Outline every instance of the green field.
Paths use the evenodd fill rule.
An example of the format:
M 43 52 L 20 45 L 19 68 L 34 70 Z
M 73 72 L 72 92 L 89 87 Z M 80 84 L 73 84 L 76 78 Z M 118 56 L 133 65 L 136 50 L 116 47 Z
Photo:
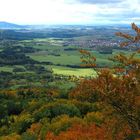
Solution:
M 48 51 L 39 52 L 31 54 L 29 54 L 30 57 L 35 60 L 41 62 L 51 62 L 55 65 L 59 64 L 60 65 L 64 66 L 69 65 L 75 65 L 79 66 L 81 63 L 80 59 L 80 55 L 78 51 L 79 50 L 71 51 L 66 51 L 62 50 L 58 52 L 56 51 L 57 56 L 54 55 L 50 53 L 48 53 Z M 109 66 L 113 65 L 113 62 L 107 59 L 110 57 L 117 53 L 116 51 L 115 53 L 115 50 L 113 55 L 109 54 L 99 54 L 98 52 L 94 51 L 93 50 L 93 54 L 97 59 L 97 65 L 104 66 Z
M 74 65 L 72 64 L 76 65 L 80 65 L 80 57 L 77 55 L 72 55 L 62 54 L 59 56 L 49 55 L 45 54 L 47 55 L 43 54 L 45 55 L 39 54 L 41 55 L 35 54 L 31 54 L 30 57 L 35 60 L 42 62 L 52 62 L 54 64 L 69 65 Z
M 39 51 L 34 53 L 28 54 L 31 58 L 37 61 L 42 62 L 50 62 L 52 63 L 52 67 L 54 74 L 66 75 L 85 76 L 91 76 L 96 75 L 95 71 L 91 69 L 73 68 L 68 67 L 71 66 L 80 66 L 81 62 L 80 60 L 80 56 L 81 56 L 78 50 L 79 48 L 80 47 L 70 45 L 65 47 L 66 46 L 62 46 L 64 39 L 58 40 L 60 39 L 49 38 L 45 39 L 34 39 L 27 43 L 43 43 L 39 45 L 38 44 L 34 45 L 31 45 L 35 48 L 37 48 L 41 50 Z M 109 60 L 108 58 L 110 58 L 117 54 L 121 52 L 121 53 L 130 54 L 131 52 L 120 50 L 113 50 L 113 53 L 111 54 L 101 54 L 97 51 L 93 51 L 92 49 L 86 48 L 84 48 L 90 50 L 91 52 L 97 59 L 96 63 L 98 67 L 110 67 L 114 65 L 114 62 Z M 80 37 L 74 39 L 76 40 L 82 40 L 83 38 L 85 39 L 90 37 Z M 70 50 L 65 50 L 67 49 L 72 49 Z
M 39 50 L 33 53 L 30 53 L 26 54 L 34 60 L 41 62 L 51 62 L 52 64 L 51 66 L 53 70 L 54 74 L 66 75 L 85 76 L 95 76 L 96 74 L 93 69 L 72 68 L 70 67 L 76 66 L 80 66 L 81 62 L 80 60 L 80 56 L 81 56 L 78 50 L 80 48 L 77 46 L 68 45 L 70 46 L 64 46 L 62 45 L 65 40 L 65 39 L 49 38 L 45 38 L 43 39 L 36 39 L 20 41 L 20 44 L 27 47 L 30 46 Z M 127 51 L 117 50 L 113 50 L 113 53 L 111 54 L 101 54 L 97 51 L 94 51 L 90 48 L 83 48 L 91 51 L 91 52 L 97 59 L 96 63 L 98 67 L 110 67 L 114 65 L 114 63 L 107 58 L 109 58 L 121 52 L 127 54 L 127 55 L 131 53 Z M 0 71 L 3 71 L 12 72 L 12 71 L 14 67 L 12 66 L 2 66 L 4 67 L 0 67 Z M 76 41 L 87 37 L 83 36 L 85 37 L 82 37 L 74 38 Z M 44 64 L 42 64 L 46 67 L 48 65 Z M 88 36 L 87 39 L 89 38 Z
M 62 67 L 58 67 L 54 66 L 56 67 L 52 67 L 53 73 L 55 74 L 68 76 L 71 75 L 69 76 L 74 76 L 81 77 L 79 76 L 88 77 L 90 76 L 95 77 L 96 76 L 96 72 L 92 69 L 80 68 L 82 69 L 74 68 L 70 68 Z
M 0 67 L 0 72 L 3 71 L 8 72 L 12 72 L 13 68 L 14 67 L 6 66 L 2 66 L 4 67 Z

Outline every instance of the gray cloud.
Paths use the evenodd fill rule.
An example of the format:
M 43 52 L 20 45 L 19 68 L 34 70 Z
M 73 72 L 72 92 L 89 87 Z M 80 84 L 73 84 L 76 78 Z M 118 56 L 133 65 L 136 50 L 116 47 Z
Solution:
M 76 0 L 81 3 L 94 4 L 104 4 L 115 3 L 119 3 L 123 1 L 121 0 Z
M 84 16 L 90 17 L 90 21 L 92 22 L 92 20 L 100 23 L 108 22 L 113 23 L 111 22 L 122 23 L 140 22 L 140 8 L 139 10 L 140 4 L 140 0 L 106 0 L 70 0 L 72 1 L 79 4 L 83 5 L 85 4 L 89 4 L 84 6 L 89 6 L 89 10 L 81 12 Z M 92 7 L 93 5 L 93 9 L 92 11 Z

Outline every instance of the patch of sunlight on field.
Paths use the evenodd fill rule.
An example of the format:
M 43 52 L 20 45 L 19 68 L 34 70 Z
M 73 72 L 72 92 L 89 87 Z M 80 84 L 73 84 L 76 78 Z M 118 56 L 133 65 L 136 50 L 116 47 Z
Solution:
M 8 67 L 4 66 L 6 67 L 0 67 L 0 71 L 12 72 L 13 68 L 12 67 Z
M 77 76 L 81 76 L 86 77 L 90 76 L 95 77 L 97 75 L 95 71 L 93 69 L 81 68 L 80 69 L 76 68 L 72 68 L 58 67 L 53 67 L 52 69 L 54 73 L 54 74 L 63 75 L 70 76 L 68 75 L 73 76 L 71 75 Z

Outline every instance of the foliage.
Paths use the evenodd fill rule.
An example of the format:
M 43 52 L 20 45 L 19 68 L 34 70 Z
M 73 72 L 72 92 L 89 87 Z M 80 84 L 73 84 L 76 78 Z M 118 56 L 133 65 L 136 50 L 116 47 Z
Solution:
M 51 119 L 57 116 L 64 114 L 66 114 L 72 117 L 75 116 L 80 116 L 80 112 L 78 108 L 74 105 L 72 104 L 62 103 L 56 102 L 52 102 L 54 103 L 50 103 L 41 107 L 39 110 L 34 112 L 33 114 L 36 120 L 38 120 L 44 117 L 47 117 Z
M 36 136 L 26 132 L 27 133 L 23 133 L 21 137 L 21 140 L 37 140 L 37 137 Z
M 75 99 L 81 101 L 95 102 L 99 101 L 99 96 L 98 92 L 95 91 L 93 87 L 94 83 L 93 84 L 93 80 L 83 80 L 75 89 L 71 91 L 69 97 L 73 99 Z
M 79 51 L 81 54 L 81 62 L 84 63 L 80 66 L 87 67 L 95 67 L 96 66 L 95 61 L 96 63 L 96 57 L 92 55 L 91 54 L 89 51 L 83 50 L 79 50 Z
M 140 61 L 139 59 L 134 57 L 135 53 L 130 56 L 130 57 L 122 55 L 115 56 L 115 60 L 122 64 L 124 71 L 119 71 L 120 74 L 121 72 L 121 76 L 115 71 L 116 76 L 114 76 L 113 70 L 109 69 L 101 69 L 98 73 L 98 77 L 90 80 L 88 81 L 83 81 L 86 83 L 84 87 L 85 91 L 87 85 L 91 85 L 91 87 L 86 91 L 93 94 L 88 95 L 92 100 L 93 96 L 96 92 L 99 96 L 99 100 L 100 98 L 102 102 L 112 107 L 112 109 L 117 113 L 115 114 L 120 115 L 121 119 L 125 121 L 131 129 L 131 130 L 135 135 L 136 137 L 139 136 L 140 122 L 139 117 L 140 119 L 139 101 L 140 93 L 139 95 L 140 87 L 140 73 L 140 69 L 139 65 Z M 132 25 L 132 29 L 136 30 L 136 35 L 137 36 L 133 37 L 127 34 L 121 33 L 117 33 L 117 36 L 118 35 L 125 38 L 129 40 L 130 41 L 121 43 L 121 46 L 127 46 L 131 44 L 134 44 L 139 43 L 140 38 L 139 33 L 140 29 L 133 23 Z M 83 89 L 79 87 L 82 87 L 83 83 L 81 81 L 81 85 L 77 88 L 74 93 L 83 93 Z M 79 98 L 81 97 L 81 94 L 77 94 L 79 95 L 78 97 L 76 94 L 72 94 L 73 98 L 75 96 Z M 87 94 L 85 94 L 86 96 L 87 98 Z M 88 55 L 90 56 L 89 52 Z M 136 52 L 139 53 L 139 51 Z M 90 92 L 89 91 L 90 88 Z
M 74 125 L 69 129 L 65 132 L 60 133 L 58 136 L 54 136 L 53 133 L 48 133 L 46 137 L 46 140 L 89 140 L 87 139 L 92 140 L 105 140 L 105 136 L 104 132 L 105 133 L 104 129 L 100 128 L 95 125 L 86 126 L 82 125 L 74 124 L 76 125 Z M 107 139 L 110 140 L 112 139 Z
M 65 115 L 61 115 L 53 119 L 50 125 L 48 126 L 47 131 L 48 133 L 50 131 L 57 135 L 58 134 L 62 131 L 64 131 L 68 129 L 71 125 L 77 123 L 75 122 L 79 123 L 77 122 L 82 123 L 83 123 L 82 119 L 78 118 L 79 117 L 70 118 L 69 116 Z
M 0 139 L 3 140 L 21 140 L 21 136 L 17 134 L 13 133 L 13 134 L 6 136 L 1 137 Z
M 76 106 L 80 111 L 82 116 L 84 116 L 88 113 L 95 111 L 95 112 L 101 110 L 99 105 L 97 104 L 99 103 L 92 103 L 84 101 L 83 103 L 83 101 L 73 100 L 71 101 L 70 102 Z
M 95 123 L 95 124 L 100 126 L 104 121 L 104 117 L 102 113 L 100 112 L 92 112 L 88 113 L 84 118 L 86 122 L 87 121 L 90 125 L 90 123 Z

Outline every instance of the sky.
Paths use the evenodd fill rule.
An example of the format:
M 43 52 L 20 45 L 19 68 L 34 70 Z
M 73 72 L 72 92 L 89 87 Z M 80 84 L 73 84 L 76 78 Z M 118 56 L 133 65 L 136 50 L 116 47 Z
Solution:
M 129 24 L 133 22 L 134 22 L 139 25 L 140 21 L 140 0 L 0 0 L 0 21 L 5 21 L 14 23 L 19 24 L 73 24 L 87 24 L 91 25 L 98 24 Z

